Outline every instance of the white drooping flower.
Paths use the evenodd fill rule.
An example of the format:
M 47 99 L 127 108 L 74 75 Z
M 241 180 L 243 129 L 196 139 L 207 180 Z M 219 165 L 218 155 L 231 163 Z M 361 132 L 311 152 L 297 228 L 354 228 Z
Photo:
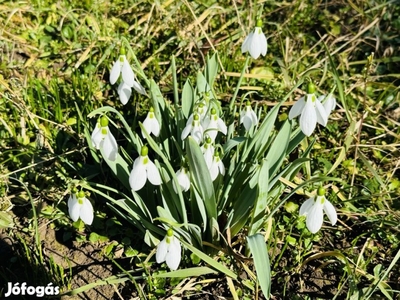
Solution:
M 204 157 L 206 164 L 209 170 L 211 167 L 211 166 L 213 159 L 215 148 L 210 137 L 208 136 L 206 136 L 205 141 L 205 143 L 200 147 Z
M 68 208 L 69 214 L 72 220 L 75 222 L 80 218 L 85 224 L 90 225 L 92 224 L 94 216 L 93 209 L 93 207 L 90 201 L 85 197 L 85 193 L 83 191 L 79 191 L 81 192 L 71 194 L 68 200 Z
M 158 137 L 160 132 L 160 125 L 158 121 L 155 116 L 154 109 L 155 108 L 151 107 L 146 118 L 143 123 L 143 125 L 149 135 L 153 132 L 154 136 Z M 143 132 L 142 130 L 142 135 L 144 139 L 145 137 Z
M 156 259 L 157 263 L 162 263 L 165 261 L 168 267 L 172 270 L 176 270 L 179 266 L 181 259 L 181 245 L 179 240 L 175 237 L 172 229 L 171 228 L 167 230 L 167 234 L 163 240 L 158 244 L 156 255 Z
M 218 152 L 215 152 L 213 158 L 211 165 L 209 169 L 212 181 L 214 181 L 218 176 L 218 174 L 225 175 L 225 168 L 223 163 L 222 160 L 221 160 Z
M 329 115 L 336 105 L 336 99 L 331 95 L 326 96 L 327 100 L 326 98 L 324 105 L 320 102 L 325 96 L 321 96 L 317 98 L 315 94 L 315 88 L 314 84 L 310 82 L 307 89 L 307 95 L 300 98 L 293 106 L 289 112 L 289 118 L 290 120 L 300 115 L 299 121 L 301 130 L 306 136 L 310 136 L 316 128 L 316 124 L 318 123 L 325 127 L 327 124 Z
M 217 112 L 215 108 L 212 108 L 209 116 L 206 117 L 203 124 L 204 124 L 204 132 L 208 134 L 212 141 L 215 141 L 218 131 L 219 131 L 226 135 L 227 131 L 227 127 L 223 120 L 217 115 Z
M 162 183 L 161 178 L 159 171 L 154 163 L 149 159 L 148 154 L 148 147 L 144 145 L 141 149 L 141 153 L 139 157 L 135 159 L 133 167 L 129 177 L 129 181 L 131 188 L 135 191 L 140 190 L 146 184 L 147 179 L 154 185 L 159 185 Z
M 135 76 L 133 71 L 126 57 L 124 48 L 121 48 L 119 57 L 114 63 L 110 72 L 110 76 L 109 80 L 112 85 L 115 84 L 119 77 L 122 76 L 122 79 L 128 86 L 133 87 L 133 83 L 135 79 Z
M 139 93 L 144 95 L 146 94 L 145 90 L 140 83 L 136 81 L 134 73 L 126 57 L 124 48 L 121 48 L 119 58 L 114 63 L 110 72 L 110 77 L 109 79 L 111 84 L 115 84 L 121 75 L 122 79 L 117 89 L 120 100 L 123 105 L 127 103 L 131 95 L 131 88 L 133 88 Z
M 117 89 L 117 92 L 119 96 L 119 98 L 122 104 L 125 105 L 128 101 L 130 97 L 132 92 L 132 88 L 127 84 L 123 81 L 121 81 Z
M 190 175 L 187 168 L 183 167 L 181 167 L 176 173 L 176 175 L 180 189 L 182 190 L 180 191 L 188 191 L 190 187 Z M 178 190 L 174 181 L 173 182 L 173 187 L 175 192 L 178 193 Z
M 247 101 L 246 104 L 245 109 L 241 111 L 240 116 L 240 124 L 244 124 L 246 131 L 248 131 L 252 126 L 257 125 L 258 121 L 258 119 L 256 115 L 251 106 L 251 105 L 250 101 Z
M 335 225 L 337 221 L 337 215 L 336 211 L 334 207 L 324 196 L 325 192 L 324 188 L 320 187 L 317 192 L 317 196 L 310 198 L 304 202 L 300 208 L 300 213 L 299 211 L 300 216 L 306 216 L 306 225 L 308 229 L 311 233 L 315 233 L 319 231 L 322 225 L 323 221 L 323 215 L 324 211 L 332 225 Z
M 202 142 L 203 138 L 203 134 L 204 130 L 201 124 L 199 114 L 195 113 L 193 117 L 193 121 L 191 122 L 187 122 L 186 126 L 183 130 L 181 135 L 181 139 L 183 140 L 190 134 L 199 145 Z
M 114 161 L 116 160 L 118 153 L 118 145 L 108 126 L 109 121 L 106 116 L 102 116 L 96 126 L 91 135 L 91 139 L 93 146 L 97 149 L 102 149 L 107 159 Z
M 255 59 L 257 59 L 260 55 L 261 53 L 264 57 L 265 56 L 267 52 L 267 46 L 268 46 L 266 37 L 262 31 L 262 21 L 259 19 L 256 24 L 254 31 L 250 32 L 248 36 L 245 39 L 242 45 L 241 49 L 242 53 L 249 52 L 251 56 Z

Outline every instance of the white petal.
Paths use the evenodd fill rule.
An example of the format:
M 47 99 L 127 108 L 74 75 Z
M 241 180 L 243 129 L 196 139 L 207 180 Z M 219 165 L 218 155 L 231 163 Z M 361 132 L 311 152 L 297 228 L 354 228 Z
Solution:
M 268 46 L 267 40 L 263 32 L 261 32 L 260 39 L 261 54 L 264 56 L 266 55 Z
M 210 175 L 213 182 L 217 177 L 219 173 L 219 169 L 218 164 L 214 158 L 213 161 L 209 170 L 210 171 Z
M 159 171 L 158 170 L 155 164 L 149 159 L 148 160 L 146 167 L 147 172 L 147 176 L 150 182 L 154 185 L 160 185 L 162 182 Z
M 221 175 L 225 175 L 225 168 L 223 162 L 220 160 L 218 163 L 218 165 L 219 171 Z
M 148 115 L 144 121 L 143 124 L 143 126 L 147 133 L 150 135 L 152 131 L 151 119 L 149 115 Z M 142 134 L 143 138 L 146 138 L 143 132 L 143 131 L 142 129 Z
M 130 87 L 132 87 L 134 86 L 135 76 L 133 71 L 126 58 L 124 58 L 124 62 L 123 63 L 121 72 L 122 74 L 122 78 L 125 84 L 126 84 Z
M 223 120 L 219 118 L 218 118 L 217 122 L 218 128 L 225 136 L 227 132 L 227 127 Z
M 181 169 L 176 172 L 176 176 L 181 190 L 186 191 L 188 191 L 190 187 L 190 179 L 188 173 L 182 169 Z M 174 181 L 173 183 L 173 187 L 176 193 L 178 193 L 177 190 L 175 183 Z
M 310 198 L 303 203 L 300 208 L 299 215 L 302 216 L 307 215 L 311 208 L 314 204 L 315 203 L 314 198 L 313 196 L 312 198 Z
M 148 130 L 146 126 L 146 130 L 149 132 L 152 132 L 154 135 L 158 137 L 160 132 L 160 126 L 158 121 L 155 117 L 154 114 L 152 118 L 149 117 L 144 121 L 143 126 L 147 120 L 147 125 L 149 129 Z
M 188 135 L 191 132 L 192 128 L 192 123 L 188 123 L 190 124 L 187 124 L 185 128 L 183 130 L 181 135 L 181 139 L 184 140 Z
M 158 137 L 160 133 L 160 125 L 157 119 L 155 118 L 153 118 L 152 127 L 152 131 L 155 136 Z
M 242 45 L 241 49 L 242 53 L 248 52 L 249 50 L 249 46 L 251 42 L 253 36 L 253 32 L 251 32 L 245 39 Z
M 309 230 L 311 233 L 315 233 L 319 231 L 322 225 L 323 221 L 323 205 L 316 201 L 309 211 L 306 218 L 306 225 Z
M 203 129 L 200 124 L 199 126 L 194 126 L 192 131 L 191 134 L 191 135 L 198 144 L 200 144 L 203 140 Z
M 290 120 L 296 117 L 301 114 L 303 110 L 306 103 L 305 102 L 305 97 L 301 97 L 300 99 L 296 101 L 296 102 L 292 107 L 289 112 L 289 120 Z
M 316 112 L 317 120 L 318 123 L 325 127 L 327 124 L 328 119 L 328 115 L 325 110 L 324 106 L 319 102 L 321 101 L 316 100 L 315 103 Z
M 252 123 L 252 125 L 257 125 L 258 121 L 257 114 L 256 116 L 255 112 L 251 109 L 249 113 Z
M 83 222 L 88 225 L 91 225 L 93 221 L 94 216 L 93 211 L 93 207 L 90 201 L 86 198 L 83 199 L 83 204 L 81 205 L 80 212 L 80 217 Z
M 103 138 L 103 136 L 101 132 L 101 128 L 98 123 L 97 125 L 96 123 L 96 127 L 95 127 L 91 136 L 91 140 L 93 145 L 96 149 L 100 149 L 100 144 Z
M 326 199 L 325 200 L 324 205 L 323 210 L 324 208 L 324 211 L 328 217 L 332 225 L 335 225 L 337 221 L 337 214 L 335 209 L 333 205 Z
M 327 116 L 329 116 L 332 110 L 335 109 L 336 105 L 336 101 L 335 96 L 334 98 L 332 94 L 328 94 L 330 95 L 327 95 L 327 99 L 326 100 L 323 104 L 324 107 L 327 114 Z
M 258 28 L 256 28 L 251 43 L 249 47 L 249 52 L 251 56 L 255 59 L 256 59 L 260 56 L 262 49 L 262 40 L 260 39 L 260 35 L 258 31 Z
M 143 164 L 142 157 L 139 157 L 135 160 L 134 165 L 129 177 L 129 181 L 131 188 L 135 191 L 137 191 L 141 189 L 145 185 L 147 178 L 146 168 Z
M 68 208 L 69 214 L 71 218 L 74 222 L 78 220 L 79 219 L 80 211 L 80 204 L 79 204 L 75 194 L 74 194 L 70 196 L 68 202 Z
M 251 127 L 253 123 L 253 121 L 251 117 L 251 116 L 252 115 L 247 113 L 243 116 L 242 121 L 246 130 L 248 131 Z
M 130 87 L 122 81 L 119 85 L 117 91 L 121 102 L 124 106 L 127 103 L 131 95 L 131 87 Z
M 212 120 L 208 121 L 208 120 L 204 122 L 204 125 L 207 125 L 206 133 L 210 138 L 212 142 L 213 141 L 214 142 L 218 132 L 218 125 L 216 121 Z
M 107 133 L 102 144 L 102 148 L 104 152 L 104 153 L 109 160 L 114 161 L 116 160 L 118 152 L 118 145 L 114 137 L 107 127 Z
M 168 246 L 166 242 L 166 238 L 168 237 L 165 237 L 159 244 L 157 248 L 156 257 L 156 259 L 157 263 L 161 263 L 165 261 L 168 251 Z
M 193 112 L 189 117 L 186 123 L 186 127 L 192 124 L 193 122 Z
M 143 95 L 146 95 L 146 92 L 143 86 L 138 82 L 134 80 L 133 83 L 133 88 L 139 93 Z
M 110 72 L 110 77 L 109 79 L 111 84 L 115 84 L 115 83 L 118 79 L 120 75 L 121 71 L 121 63 L 119 59 L 119 57 L 114 63 L 112 68 Z
M 315 108 L 311 100 L 307 100 L 307 101 L 304 108 L 299 120 L 301 129 L 305 135 L 310 136 L 314 130 L 316 126 L 317 120 L 317 116 Z
M 206 149 L 205 153 L 204 151 L 204 156 L 207 167 L 210 168 L 212 164 L 214 153 L 214 147 L 210 145 L 208 149 Z
M 179 266 L 181 259 L 181 246 L 179 241 L 177 238 L 173 237 L 170 245 L 169 246 L 168 253 L 166 257 L 166 262 L 168 266 L 171 270 L 176 270 Z

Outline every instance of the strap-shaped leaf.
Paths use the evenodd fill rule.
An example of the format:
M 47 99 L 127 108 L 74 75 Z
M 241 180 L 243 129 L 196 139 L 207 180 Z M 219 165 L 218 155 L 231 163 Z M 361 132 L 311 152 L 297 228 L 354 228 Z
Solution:
M 186 140 L 186 144 L 188 159 L 189 167 L 194 184 L 199 194 L 204 201 L 208 217 L 208 218 L 212 218 L 217 219 L 216 201 L 215 196 L 212 180 L 203 155 L 199 146 L 193 138 L 189 136 Z
M 268 299 L 270 294 L 271 278 L 270 264 L 268 254 L 267 248 L 265 243 L 264 238 L 261 234 L 256 234 L 248 237 L 247 238 L 249 249 L 253 256 L 255 268 L 257 273 L 257 278 L 260 284 L 262 290 L 266 299 Z

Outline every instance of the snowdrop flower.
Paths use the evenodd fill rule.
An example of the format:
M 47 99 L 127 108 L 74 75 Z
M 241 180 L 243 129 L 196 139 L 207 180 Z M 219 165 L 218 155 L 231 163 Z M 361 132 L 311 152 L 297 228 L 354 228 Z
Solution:
M 151 107 L 146 118 L 143 123 L 143 125 L 147 132 L 149 134 L 153 133 L 156 137 L 158 137 L 160 132 L 160 125 L 158 121 L 155 116 L 154 109 L 155 108 Z M 145 139 L 145 136 L 142 129 L 142 135 Z
M 202 122 L 205 118 L 207 110 L 207 106 L 202 102 L 197 105 L 198 106 L 194 109 L 194 113 L 191 114 L 188 119 L 186 123 L 186 126 L 188 126 L 193 123 L 194 114 L 198 114 L 200 118 L 200 122 L 202 125 Z
M 96 126 L 92 133 L 91 139 L 93 146 L 97 149 L 102 149 L 106 158 L 112 161 L 116 160 L 118 152 L 118 146 L 116 141 L 114 137 L 108 127 L 109 120 L 106 118 L 108 117 L 102 116 Z
M 139 93 L 144 95 L 146 94 L 145 90 L 140 83 L 135 80 L 135 75 L 126 57 L 124 48 L 121 48 L 119 58 L 114 63 L 112 68 L 110 72 L 110 77 L 109 79 L 111 84 L 115 84 L 119 77 L 121 76 L 122 80 L 117 89 L 120 100 L 123 105 L 127 103 L 131 95 L 131 88 L 133 88 Z
M 185 167 L 181 167 L 176 173 L 176 175 L 181 191 L 188 191 L 190 187 L 190 173 L 189 173 L 187 168 Z M 178 193 L 176 185 L 174 181 L 173 182 L 173 187 L 175 192 Z
M 248 131 L 253 125 L 257 125 L 258 121 L 258 119 L 256 115 L 251 106 L 250 100 L 246 102 L 245 110 L 242 110 L 240 114 L 240 124 L 242 124 L 243 123 L 246 130 Z
M 320 100 L 326 97 L 322 96 L 317 98 L 315 94 L 315 88 L 314 84 L 310 82 L 307 89 L 307 95 L 300 98 L 293 106 L 289 112 L 289 118 L 290 120 L 300 115 L 299 121 L 300 125 L 302 131 L 305 135 L 310 136 L 316 127 L 317 122 L 318 123 L 325 127 L 327 123 L 329 115 L 336 105 L 336 99 L 332 95 L 328 95 L 323 106 Z
M 213 108 L 212 107 L 210 116 L 206 117 L 205 121 L 204 122 L 204 127 L 205 131 L 211 139 L 214 142 L 218 132 L 219 131 L 226 135 L 227 131 L 227 127 L 223 120 L 218 116 L 215 108 Z
M 258 18 L 254 31 L 249 34 L 245 39 L 242 45 L 241 49 L 242 53 L 249 52 L 251 56 L 255 59 L 257 59 L 260 55 L 261 53 L 264 57 L 265 56 L 267 51 L 267 40 L 263 32 L 262 31 L 262 21 Z
M 128 86 L 133 87 L 134 83 L 135 77 L 134 73 L 126 57 L 124 48 L 120 48 L 120 54 L 119 58 L 115 61 L 110 72 L 110 76 L 109 78 L 111 85 L 115 84 L 119 77 L 122 75 L 122 78 L 123 82 L 127 84 Z
M 131 188 L 135 191 L 141 190 L 145 184 L 147 179 L 154 185 L 160 185 L 162 181 L 161 180 L 160 174 L 157 168 L 153 162 L 149 159 L 148 154 L 148 147 L 144 145 L 141 149 L 141 153 L 139 157 L 135 159 L 133 167 L 129 177 L 129 181 Z
M 189 134 L 190 133 L 191 135 L 199 145 L 202 140 L 203 140 L 203 134 L 204 130 L 201 124 L 199 114 L 195 113 L 193 117 L 193 121 L 189 123 L 189 121 L 186 126 L 183 130 L 181 135 L 181 139 L 184 140 Z
M 222 175 L 226 174 L 225 173 L 225 168 L 219 156 L 219 153 L 217 152 L 216 151 L 213 157 L 213 160 L 209 169 L 212 181 L 213 181 L 217 178 L 219 173 Z
M 156 259 L 157 263 L 162 263 L 165 261 L 168 267 L 172 270 L 176 270 L 179 266 L 181 259 L 181 245 L 179 240 L 175 237 L 172 229 L 171 228 L 167 230 L 167 234 L 163 240 L 158 244 L 156 255 Z
M 323 221 L 323 212 L 325 212 L 328 218 L 332 225 L 335 225 L 337 221 L 337 215 L 336 211 L 334 207 L 324 196 L 325 192 L 324 188 L 320 187 L 317 192 L 317 196 L 309 199 L 304 202 L 300 208 L 300 213 L 299 211 L 300 216 L 306 216 L 306 225 L 308 229 L 311 233 L 315 233 L 319 231 L 322 225 Z
M 85 197 L 85 193 L 81 190 L 76 196 L 76 190 L 75 190 L 68 200 L 68 208 L 69 214 L 72 220 L 75 222 L 80 218 L 85 224 L 90 225 L 92 224 L 94 216 L 93 211 L 93 207 L 90 201 Z
M 200 147 L 202 151 L 202 152 L 207 166 L 210 170 L 213 159 L 215 148 L 212 143 L 212 141 L 210 137 L 208 135 L 205 139 L 205 143 Z

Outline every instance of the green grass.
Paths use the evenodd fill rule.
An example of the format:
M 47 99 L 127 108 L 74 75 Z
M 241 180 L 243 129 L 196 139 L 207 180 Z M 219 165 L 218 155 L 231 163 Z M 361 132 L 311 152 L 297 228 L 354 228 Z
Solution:
M 85 141 L 84 128 L 93 128 L 95 121 L 86 116 L 96 109 L 109 104 L 122 112 L 129 125 L 143 120 L 150 104 L 134 92 L 127 106 L 120 105 L 116 89 L 108 83 L 109 71 L 118 54 L 121 36 L 128 40 L 146 76 L 156 82 L 167 100 L 174 101 L 171 56 L 175 56 L 178 88 L 181 92 L 187 78 L 195 83 L 197 71 L 202 69 L 207 56 L 218 51 L 220 71 L 214 87 L 224 107 L 228 107 L 246 59 L 239 51 L 244 38 L 254 25 L 256 16 L 262 17 L 268 41 L 268 52 L 265 58 L 250 61 L 243 83 L 233 104 L 237 106 L 248 91 L 257 91 L 249 96 L 251 101 L 268 111 L 288 93 L 311 68 L 316 70 L 309 75 L 321 93 L 329 92 L 336 85 L 335 93 L 339 103 L 326 128 L 317 127 L 309 162 L 300 170 L 293 188 L 315 175 L 309 170 L 319 170 L 321 176 L 329 176 L 338 180 L 331 183 L 328 199 L 339 209 L 339 221 L 336 227 L 327 226 L 315 236 L 304 230 L 304 220 L 286 203 L 264 227 L 270 258 L 272 277 L 271 296 L 293 299 L 297 297 L 312 299 L 325 296 L 316 289 L 308 290 L 310 282 L 323 290 L 323 286 L 329 286 L 330 296 L 339 299 L 366 299 L 370 297 L 399 297 L 400 284 L 398 266 L 400 206 L 399 150 L 400 140 L 399 118 L 400 36 L 400 9 L 394 1 L 316 1 L 266 2 L 258 5 L 255 1 L 97 1 L 36 1 L 8 1 L 0 4 L 0 125 L 0 206 L 14 219 L 0 223 L 5 233 L 15 238 L 22 252 L 44 279 L 63 285 L 63 291 L 69 290 L 68 270 L 41 256 L 40 244 L 17 233 L 44 219 L 57 229 L 65 232 L 65 240 L 96 243 L 101 236 L 110 243 L 100 247 L 111 257 L 123 248 L 122 257 L 146 269 L 123 278 L 142 287 L 142 298 L 155 299 L 161 295 L 166 297 L 182 288 L 184 281 L 164 280 L 152 276 L 153 271 L 164 272 L 167 268 L 154 263 L 153 252 L 138 242 L 142 237 L 137 232 L 127 232 L 105 203 L 104 198 L 92 193 L 98 220 L 108 220 L 106 226 L 99 221 L 91 227 L 71 226 L 66 203 L 72 179 L 87 178 L 103 184 L 110 183 L 111 171 L 97 163 Z M 226 298 L 253 299 L 260 296 L 253 263 L 241 258 L 245 231 L 231 237 L 232 248 L 218 251 L 216 257 L 241 277 L 233 281 L 222 273 L 215 275 L 192 276 L 193 286 L 209 279 L 210 289 L 223 285 Z M 306 190 L 291 197 L 289 202 L 299 206 L 313 188 L 306 185 Z M 281 119 L 301 93 L 298 88 L 280 111 Z M 183 262 L 186 267 L 197 265 L 187 252 Z M 327 274 L 324 280 L 312 281 L 309 276 Z M 305 141 L 294 155 L 303 154 L 308 146 Z M 29 259 L 38 255 L 40 264 L 52 267 L 36 268 L 39 263 Z M 3 267 L 0 271 L 3 278 L 10 276 Z M 124 138 L 122 132 L 115 132 L 117 140 Z M 52 208 L 40 210 L 43 201 Z M 118 267 L 131 270 L 127 262 Z

